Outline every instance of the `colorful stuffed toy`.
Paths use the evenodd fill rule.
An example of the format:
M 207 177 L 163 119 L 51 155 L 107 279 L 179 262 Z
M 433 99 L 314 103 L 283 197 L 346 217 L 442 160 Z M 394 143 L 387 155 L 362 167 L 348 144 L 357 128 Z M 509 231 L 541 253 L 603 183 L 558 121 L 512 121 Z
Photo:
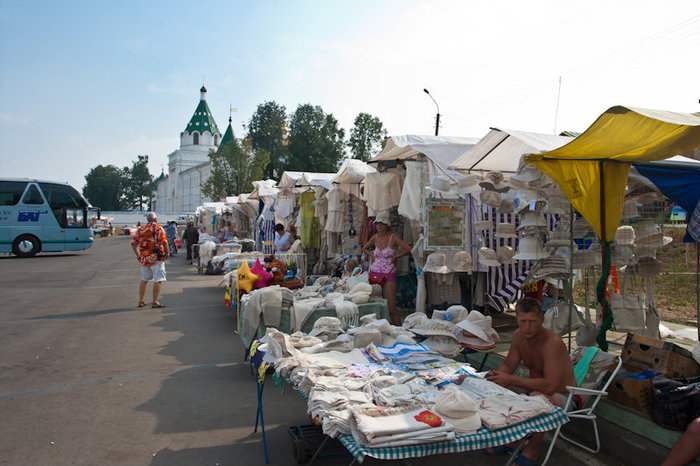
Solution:
M 265 270 L 261 263 L 258 257 L 253 267 L 249 270 L 259 277 L 254 283 L 253 288 L 258 289 L 266 287 L 273 277 L 273 275 Z
M 252 272 L 248 265 L 247 261 L 244 260 L 242 264 L 237 271 L 238 289 L 246 291 L 244 292 L 249 293 L 253 288 L 254 282 L 260 278 L 260 277 Z

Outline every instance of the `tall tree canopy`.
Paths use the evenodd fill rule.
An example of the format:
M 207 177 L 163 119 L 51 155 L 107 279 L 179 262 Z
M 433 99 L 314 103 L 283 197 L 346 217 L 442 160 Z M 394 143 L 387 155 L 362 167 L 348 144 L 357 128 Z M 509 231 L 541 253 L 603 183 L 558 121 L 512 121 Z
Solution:
M 90 202 L 94 206 L 107 211 L 117 211 L 122 209 L 122 192 L 123 174 L 122 170 L 113 165 L 98 165 L 90 170 L 85 177 L 86 183 L 82 190 L 83 194 Z
M 354 120 L 354 126 L 350 132 L 350 137 L 347 145 L 354 157 L 366 162 L 380 152 L 384 145 L 387 132 L 379 118 L 366 113 L 359 113 Z
M 263 171 L 269 162 L 269 154 L 263 149 L 253 150 L 250 138 L 240 141 L 234 136 L 233 140 L 220 147 L 217 152 L 211 150 L 209 155 L 212 165 L 211 175 L 202 185 L 202 193 L 214 200 L 217 200 L 243 193 L 253 191 L 252 181 L 261 180 L 263 175 Z
M 289 139 L 288 147 L 289 155 L 285 170 L 299 171 L 333 172 L 337 170 L 340 160 L 343 155 L 344 141 L 344 130 L 338 127 L 338 123 L 332 114 L 325 114 L 320 106 L 313 106 L 309 104 L 304 104 L 298 106 L 290 118 Z
M 253 150 L 257 150 L 262 149 L 268 152 L 270 159 L 264 170 L 263 175 L 264 179 L 279 179 L 282 173 L 285 169 L 285 163 L 287 155 L 286 138 L 287 138 L 286 107 L 273 101 L 269 101 L 259 105 L 251 117 L 248 124 L 248 138 L 250 139 Z
M 124 179 L 123 184 L 124 206 L 127 209 L 134 209 L 141 210 L 148 208 L 154 188 L 154 178 L 148 170 L 148 155 L 138 155 L 138 159 L 132 163 L 132 167 L 124 167 L 123 172 Z

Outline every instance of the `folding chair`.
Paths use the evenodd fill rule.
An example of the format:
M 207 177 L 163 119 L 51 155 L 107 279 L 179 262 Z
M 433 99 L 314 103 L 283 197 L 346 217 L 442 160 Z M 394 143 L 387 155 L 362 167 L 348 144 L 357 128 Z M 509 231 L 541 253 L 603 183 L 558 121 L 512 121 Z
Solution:
M 597 424 L 597 417 L 594 411 L 603 396 L 607 396 L 607 390 L 621 366 L 622 362 L 620 356 L 600 351 L 594 347 L 579 347 L 571 353 L 578 385 L 566 387 L 569 392 L 566 403 L 565 414 L 572 419 L 583 419 L 592 421 L 595 438 L 595 448 L 585 445 L 561 433 L 561 426 L 556 429 L 545 458 L 541 465 L 543 466 L 547 463 L 557 439 L 559 437 L 592 453 L 597 453 L 600 449 L 600 442 Z M 581 408 L 573 410 L 567 410 L 573 395 L 579 395 L 583 401 Z M 610 374 L 605 381 L 607 373 Z

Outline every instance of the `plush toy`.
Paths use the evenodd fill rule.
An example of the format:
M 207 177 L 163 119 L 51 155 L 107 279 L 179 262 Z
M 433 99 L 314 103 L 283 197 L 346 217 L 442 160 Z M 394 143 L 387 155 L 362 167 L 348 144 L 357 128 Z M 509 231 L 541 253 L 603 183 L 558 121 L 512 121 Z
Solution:
M 248 293 L 253 289 L 254 282 L 260 278 L 260 277 L 252 272 L 248 265 L 247 261 L 244 260 L 242 264 L 239 268 L 237 272 L 238 288 Z
M 265 270 L 261 263 L 258 257 L 253 267 L 249 270 L 259 277 L 254 283 L 253 286 L 256 289 L 263 288 L 267 286 L 270 281 L 273 277 L 273 275 Z

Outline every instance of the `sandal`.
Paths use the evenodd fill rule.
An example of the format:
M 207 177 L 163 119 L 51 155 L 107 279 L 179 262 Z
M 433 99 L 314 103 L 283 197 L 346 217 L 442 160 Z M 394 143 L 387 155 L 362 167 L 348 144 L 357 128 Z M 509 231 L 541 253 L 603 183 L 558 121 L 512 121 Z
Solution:
M 146 305 L 147 304 L 143 301 L 139 301 L 138 306 L 139 307 L 145 307 Z
M 153 303 L 151 307 L 154 308 L 162 308 L 166 307 L 166 305 L 159 303 Z

